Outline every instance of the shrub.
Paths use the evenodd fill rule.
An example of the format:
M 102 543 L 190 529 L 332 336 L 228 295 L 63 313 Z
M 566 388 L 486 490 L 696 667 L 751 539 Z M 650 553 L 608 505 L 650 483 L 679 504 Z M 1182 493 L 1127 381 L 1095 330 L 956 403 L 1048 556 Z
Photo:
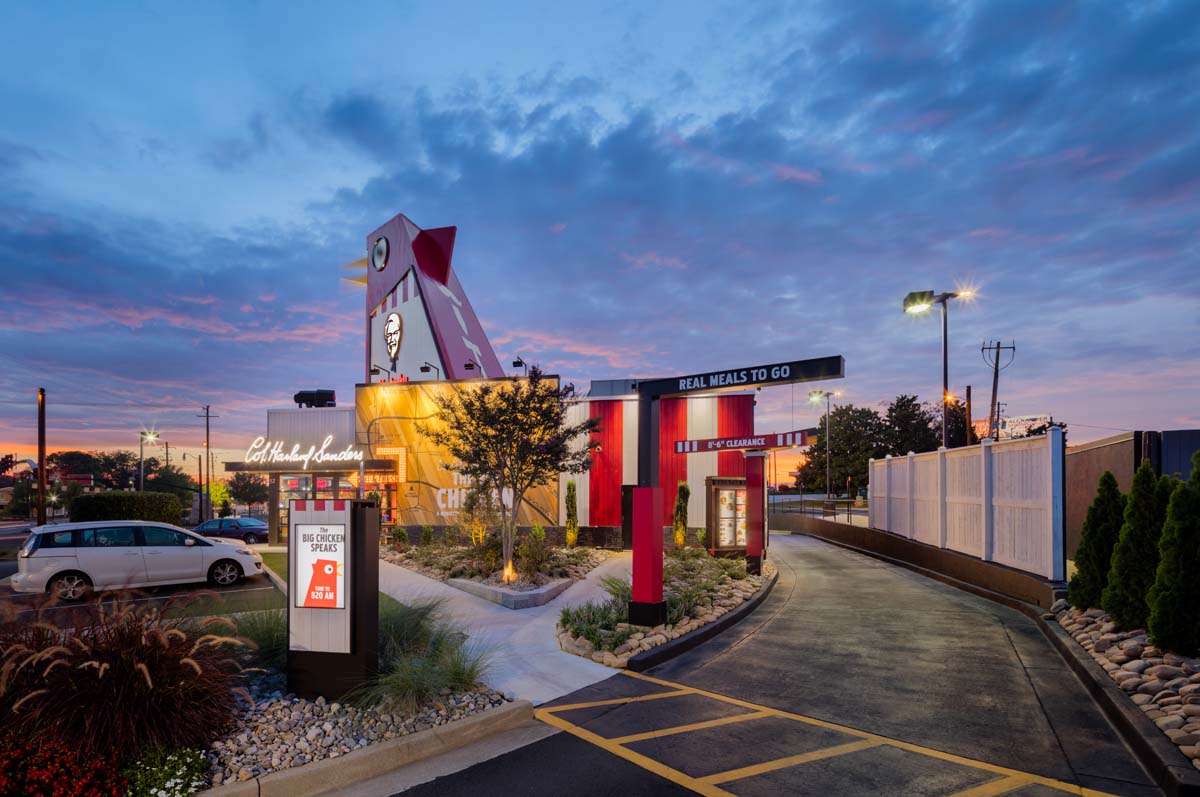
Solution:
M 500 510 L 493 490 L 486 486 L 484 482 L 476 482 L 468 491 L 463 503 L 460 518 L 471 544 L 478 547 L 483 545 L 490 531 L 500 523 Z
M 48 734 L 38 739 L 24 738 L 7 731 L 0 739 L 0 794 L 28 797 L 123 797 L 126 793 L 126 782 L 111 759 L 103 756 L 87 755 Z
M 456 525 L 448 525 L 443 528 L 441 542 L 448 547 L 455 547 L 459 545 L 461 541 L 460 534 L 460 528 Z
M 706 529 L 702 528 L 699 528 L 695 531 L 694 536 L 698 544 L 702 548 L 706 548 Z
M 1136 472 L 1124 512 L 1124 522 L 1114 549 L 1107 584 L 1101 596 L 1101 606 L 1122 629 L 1144 628 L 1150 615 L 1146 597 L 1155 579 L 1158 563 L 1158 545 L 1161 528 L 1157 523 L 1158 513 L 1156 494 L 1157 480 L 1148 461 L 1144 461 Z
M 1115 478 L 1109 470 L 1100 477 L 1096 496 L 1087 511 L 1078 548 L 1075 555 L 1076 572 L 1072 577 L 1068 586 L 1068 598 L 1072 605 L 1081 608 L 1098 607 L 1110 571 L 1112 552 L 1123 524 L 1125 498 L 1119 489 Z
M 565 503 L 566 516 L 565 537 L 566 545 L 570 548 L 577 546 L 579 531 L 577 504 L 576 484 L 575 480 L 568 480 L 567 485 Z
M 545 531 L 541 525 L 534 525 L 525 539 L 518 547 L 517 554 L 520 571 L 529 577 L 539 574 L 549 561 L 551 552 L 550 547 L 547 543 Z
M 677 493 L 674 508 L 673 523 L 674 543 L 677 548 L 683 548 L 686 544 L 688 513 L 688 502 L 690 498 L 690 489 L 686 481 L 679 481 L 677 487 Z
M 502 555 L 503 551 L 501 538 L 498 534 L 492 533 L 486 536 L 478 551 L 479 562 L 482 573 L 485 577 L 503 567 Z
M 209 766 L 208 759 L 202 751 L 193 749 L 183 749 L 173 752 L 153 751 L 134 764 L 126 768 L 122 773 L 128 782 L 128 797 L 187 797 L 205 788 Z
M 103 754 L 117 744 L 120 756 L 134 758 L 151 749 L 205 746 L 231 726 L 237 709 L 235 693 L 242 692 L 240 667 L 227 652 L 245 644 L 224 634 L 233 624 L 221 617 L 204 621 L 164 619 L 164 613 L 177 611 L 181 600 L 156 607 L 118 593 L 73 610 L 62 626 L 54 623 L 63 613 L 42 613 L 36 622 L 25 620 L 0 625 L 0 714 L 14 733 L 32 740 L 57 739 L 84 754 Z
M 418 545 L 423 546 L 430 546 L 433 542 L 433 529 L 431 525 L 424 525 L 421 530 L 418 542 Z
M 114 491 L 101 493 L 81 494 L 73 500 L 70 509 L 70 518 L 72 522 L 119 520 L 139 520 L 177 524 L 182 520 L 182 507 L 177 497 L 169 493 L 151 492 L 130 492 Z
M 1200 654 L 1200 451 L 1192 456 L 1193 468 L 1189 481 L 1176 487 L 1172 493 L 1159 545 L 1160 559 L 1155 582 L 1149 597 L 1151 611 L 1149 623 L 1150 633 L 1156 644 L 1184 655 Z
M 288 646 L 287 624 L 284 609 L 239 613 L 234 621 L 237 636 L 248 643 L 261 667 L 280 671 L 285 669 Z
M 480 647 L 468 643 L 466 635 L 439 619 L 440 604 L 436 601 L 413 604 L 388 603 L 380 605 L 380 632 L 379 669 L 365 684 L 350 695 L 350 699 L 360 704 L 413 713 L 444 689 L 463 691 L 475 688 L 480 684 L 488 668 L 488 656 Z

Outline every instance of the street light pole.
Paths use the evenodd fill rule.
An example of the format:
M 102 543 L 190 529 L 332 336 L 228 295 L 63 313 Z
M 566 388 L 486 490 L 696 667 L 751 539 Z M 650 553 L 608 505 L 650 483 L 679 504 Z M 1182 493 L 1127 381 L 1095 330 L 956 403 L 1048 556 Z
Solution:
M 148 440 L 152 442 L 157 441 L 157 434 L 154 432 L 143 431 L 139 435 L 139 469 L 138 492 L 142 492 L 144 488 L 144 443 Z
M 957 294 L 945 294 L 941 302 L 942 340 L 943 389 L 942 402 L 942 447 L 948 449 L 948 408 L 949 398 L 948 375 L 948 299 Z
M 942 368 L 943 376 L 942 413 L 942 446 L 948 449 L 948 406 L 950 399 L 948 372 L 948 301 L 955 298 L 971 299 L 974 295 L 973 290 L 959 290 L 961 291 L 938 293 L 931 291 L 914 291 L 906 295 L 903 304 L 904 311 L 909 314 L 921 314 L 931 309 L 934 304 L 940 305 L 942 326 Z
M 831 498 L 831 424 L 831 397 L 836 394 L 832 391 L 812 391 L 809 395 L 810 402 L 817 403 L 824 397 L 826 404 L 825 433 L 826 464 L 826 499 Z

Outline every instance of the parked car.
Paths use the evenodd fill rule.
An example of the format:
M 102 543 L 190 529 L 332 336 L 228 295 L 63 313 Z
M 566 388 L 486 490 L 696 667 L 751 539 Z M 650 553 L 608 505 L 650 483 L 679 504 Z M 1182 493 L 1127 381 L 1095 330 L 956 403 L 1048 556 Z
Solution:
M 10 580 L 13 591 L 25 593 L 48 592 L 63 600 L 79 600 L 92 591 L 209 581 L 214 586 L 231 586 L 245 576 L 263 573 L 262 556 L 239 544 L 207 539 L 190 531 L 168 524 L 143 521 L 108 521 L 75 523 L 35 527 L 17 555 L 18 572 Z
M 238 539 L 248 544 L 254 544 L 268 541 L 268 525 L 260 520 L 248 517 L 212 519 L 193 528 L 194 531 L 208 537 L 218 537 Z

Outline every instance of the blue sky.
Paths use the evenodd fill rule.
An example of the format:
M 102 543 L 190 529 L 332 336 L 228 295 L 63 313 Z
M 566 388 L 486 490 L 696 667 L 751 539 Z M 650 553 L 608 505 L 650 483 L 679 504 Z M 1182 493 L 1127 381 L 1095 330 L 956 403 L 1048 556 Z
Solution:
M 502 360 L 518 352 L 571 380 L 668 375 L 842 353 L 847 359 L 844 400 L 873 405 L 904 392 L 935 399 L 941 389 L 937 319 L 904 317 L 899 304 L 907 290 L 976 287 L 979 301 L 951 308 L 951 384 L 987 394 L 991 377 L 978 352 L 982 339 L 1017 340 L 1017 357 L 1000 381 L 1009 414 L 1047 412 L 1070 423 L 1073 442 L 1119 429 L 1200 426 L 1200 268 L 1200 3 L 996 3 L 645 3 L 313 4 L 8 4 L 0 15 L 0 450 L 28 451 L 34 440 L 34 389 L 48 388 L 52 447 L 133 447 L 140 427 L 155 425 L 180 450 L 199 444 L 198 405 L 213 404 L 217 445 L 234 453 L 265 426 L 265 408 L 286 405 L 298 387 L 335 387 L 346 401 L 361 376 L 363 292 L 339 280 L 342 264 L 361 258 L 365 234 L 399 211 L 426 227 L 458 225 L 455 266 Z M 769 389 L 760 398 L 759 427 L 768 431 L 815 421 L 801 390 Z

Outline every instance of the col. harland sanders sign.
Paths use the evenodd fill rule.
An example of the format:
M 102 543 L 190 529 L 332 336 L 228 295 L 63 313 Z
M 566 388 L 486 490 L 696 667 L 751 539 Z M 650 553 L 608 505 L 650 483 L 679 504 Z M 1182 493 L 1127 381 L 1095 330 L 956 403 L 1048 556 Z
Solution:
M 351 463 L 356 465 L 364 460 L 364 453 L 350 445 L 340 451 L 329 451 L 330 447 L 333 443 L 333 435 L 328 435 L 320 447 L 311 444 L 305 451 L 300 444 L 292 444 L 291 449 L 286 448 L 287 444 L 281 441 L 270 441 L 263 437 L 256 438 L 247 450 L 245 456 L 245 462 L 264 465 L 279 464 L 290 465 L 302 462 L 304 471 L 309 469 L 310 464 L 318 464 L 335 463 L 340 464 Z

